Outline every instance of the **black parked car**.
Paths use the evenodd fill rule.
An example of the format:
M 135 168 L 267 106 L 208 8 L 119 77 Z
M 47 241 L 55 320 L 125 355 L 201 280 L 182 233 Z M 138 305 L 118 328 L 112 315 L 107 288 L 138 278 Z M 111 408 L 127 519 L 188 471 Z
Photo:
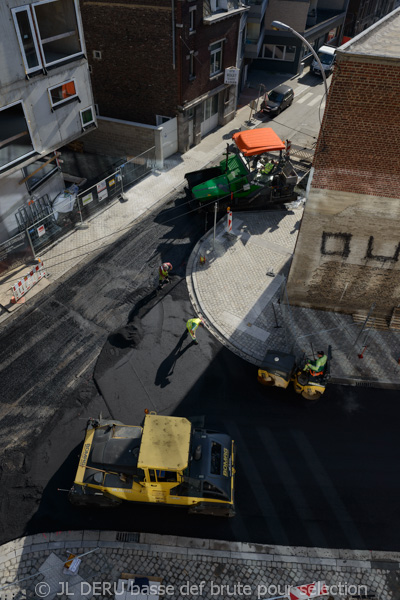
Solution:
M 265 95 L 265 97 L 261 105 L 261 112 L 273 116 L 278 115 L 283 110 L 292 104 L 294 96 L 294 90 L 288 86 L 284 85 L 280 85 Z

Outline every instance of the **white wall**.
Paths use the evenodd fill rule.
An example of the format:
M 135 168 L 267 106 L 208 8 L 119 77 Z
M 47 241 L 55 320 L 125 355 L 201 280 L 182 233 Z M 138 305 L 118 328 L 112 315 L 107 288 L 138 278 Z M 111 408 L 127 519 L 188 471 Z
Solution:
M 46 74 L 40 71 L 26 78 L 21 51 L 12 15 L 11 8 L 29 4 L 29 0 L 1 0 L 0 5 L 0 109 L 18 101 L 22 102 L 30 128 L 34 147 L 37 152 L 44 155 L 75 139 L 83 134 L 80 116 L 80 111 L 91 106 L 95 115 L 88 65 L 86 58 L 80 58 L 71 62 L 57 65 L 49 70 Z M 76 98 L 52 110 L 48 90 L 51 87 L 65 82 L 71 79 L 75 80 L 76 89 L 80 102 Z M 82 45 L 83 53 L 86 48 Z
M 0 109 L 21 101 L 24 109 L 35 151 L 40 155 L 44 156 L 78 138 L 84 134 L 80 116 L 80 111 L 91 106 L 95 115 L 87 58 L 82 57 L 67 63 L 56 65 L 45 73 L 41 70 L 26 77 L 22 55 L 12 15 L 11 9 L 33 3 L 34 0 L 0 0 Z M 24 162 L 5 169 L 0 175 L 0 243 L 15 234 L 17 226 L 15 211 L 26 203 L 29 197 L 25 184 L 17 184 L 23 177 L 21 167 L 37 160 L 38 156 L 34 155 Z M 48 89 L 74 79 L 78 98 L 74 98 L 52 110 Z M 61 175 L 57 174 L 48 180 L 42 187 L 35 190 L 34 196 L 48 193 L 52 199 L 65 188 Z M 81 18 L 78 10 L 77 18 L 81 25 Z M 86 52 L 82 38 L 82 53 Z

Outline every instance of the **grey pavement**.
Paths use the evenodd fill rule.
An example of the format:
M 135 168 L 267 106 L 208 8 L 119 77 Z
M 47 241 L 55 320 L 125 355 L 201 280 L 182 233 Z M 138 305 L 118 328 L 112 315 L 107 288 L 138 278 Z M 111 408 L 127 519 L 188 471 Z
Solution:
M 400 388 L 400 332 L 370 328 L 354 322 L 352 316 L 342 314 L 292 306 L 286 292 L 285 283 L 301 220 L 303 208 L 287 205 L 287 211 L 233 212 L 232 233 L 226 232 L 226 217 L 218 221 L 215 238 L 212 230 L 207 232 L 197 244 L 188 262 L 186 278 L 190 296 L 197 313 L 203 316 L 207 327 L 224 344 L 241 357 L 259 367 L 268 349 L 292 352 L 300 358 L 304 354 L 310 358 L 319 349 L 326 350 L 331 345 L 333 357 L 331 366 L 332 382 L 394 388 Z M 206 258 L 205 264 L 201 264 L 200 255 Z
M 399 585 L 400 553 L 357 550 L 291 547 L 197 539 L 142 533 L 138 534 L 109 531 L 71 531 L 37 534 L 9 542 L 0 548 L 0 594 L 2 599 L 29 598 L 120 598 L 121 583 L 135 577 L 158 578 L 164 588 L 162 598 L 178 600 L 186 598 L 224 599 L 287 597 L 290 588 L 320 582 L 326 583 L 330 599 L 368 598 L 372 600 L 390 600 L 399 598 Z M 71 554 L 80 557 L 81 562 L 77 572 L 70 574 L 64 572 L 64 564 Z M 126 598 L 143 598 L 133 590 Z

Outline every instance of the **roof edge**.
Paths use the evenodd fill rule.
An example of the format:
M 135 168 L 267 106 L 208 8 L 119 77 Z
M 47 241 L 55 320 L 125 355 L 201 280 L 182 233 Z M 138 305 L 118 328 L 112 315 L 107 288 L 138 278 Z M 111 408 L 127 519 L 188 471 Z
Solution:
M 341 46 L 336 49 L 338 54 L 348 55 L 352 54 L 357 55 L 361 54 L 358 52 L 349 52 L 348 50 L 352 45 L 360 40 L 365 36 L 370 34 L 374 29 L 377 29 L 383 26 L 385 22 L 392 18 L 398 13 L 400 13 L 400 6 L 394 10 L 375 23 Z

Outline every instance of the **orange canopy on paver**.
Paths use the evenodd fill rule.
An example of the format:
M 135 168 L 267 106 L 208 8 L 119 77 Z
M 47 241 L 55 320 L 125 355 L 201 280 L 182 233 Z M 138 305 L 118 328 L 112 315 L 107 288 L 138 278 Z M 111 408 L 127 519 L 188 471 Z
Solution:
M 260 128 L 258 129 L 248 130 L 241 132 L 235 133 L 232 137 L 241 152 L 246 156 L 253 156 L 273 151 L 285 149 L 285 144 L 271 128 Z

